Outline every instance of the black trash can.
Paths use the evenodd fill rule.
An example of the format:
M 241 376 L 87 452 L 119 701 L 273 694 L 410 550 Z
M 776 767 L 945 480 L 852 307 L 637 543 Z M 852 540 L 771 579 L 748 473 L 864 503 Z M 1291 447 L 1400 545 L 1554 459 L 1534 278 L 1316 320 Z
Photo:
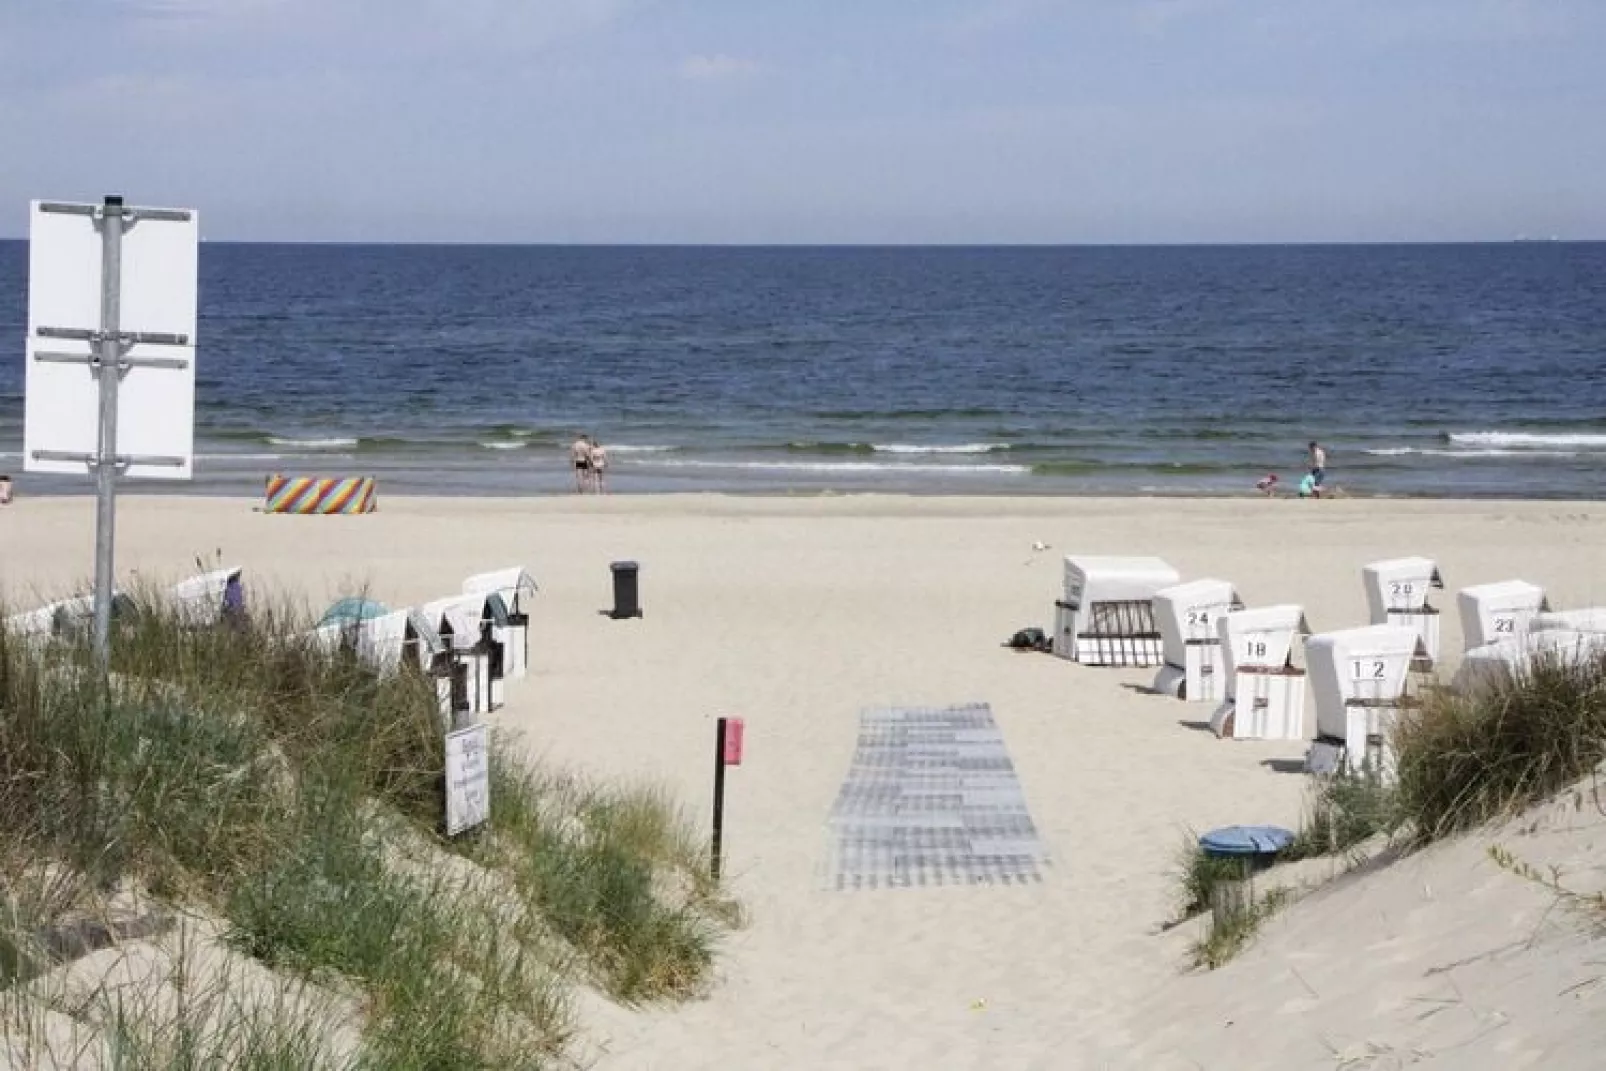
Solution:
M 639 569 L 638 563 L 630 561 L 611 562 L 613 588 L 614 606 L 610 614 L 611 618 L 618 619 L 644 616 L 639 601 L 638 577 Z

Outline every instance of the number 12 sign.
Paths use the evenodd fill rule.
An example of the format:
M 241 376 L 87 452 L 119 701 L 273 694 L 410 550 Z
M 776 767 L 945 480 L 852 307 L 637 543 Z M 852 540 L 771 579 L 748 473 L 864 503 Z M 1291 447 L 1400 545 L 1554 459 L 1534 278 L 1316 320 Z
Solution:
M 1351 661 L 1351 679 L 1357 681 L 1381 681 L 1387 678 L 1387 660 L 1367 658 L 1369 659 L 1355 659 Z

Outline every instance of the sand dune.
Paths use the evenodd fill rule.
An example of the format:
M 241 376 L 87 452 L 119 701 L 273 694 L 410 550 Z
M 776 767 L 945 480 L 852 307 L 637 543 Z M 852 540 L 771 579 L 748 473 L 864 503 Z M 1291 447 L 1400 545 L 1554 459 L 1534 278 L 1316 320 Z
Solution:
M 1382 859 L 1321 889 L 1267 925 L 1257 946 L 1216 973 L 1173 981 L 1137 1004 L 1122 1035 L 1105 1039 L 1103 1057 L 1110 1065 L 1161 1068 L 1230 1067 L 1305 1067 L 1586 1068 L 1599 1066 L 1606 1039 L 1606 939 L 1599 914 L 1571 909 L 1549 890 L 1491 862 L 1488 848 L 1501 848 L 1577 893 L 1590 894 L 1606 889 L 1606 825 L 1600 797 L 1584 785 L 1581 794 L 1537 809 L 1524 819 L 1400 860 Z

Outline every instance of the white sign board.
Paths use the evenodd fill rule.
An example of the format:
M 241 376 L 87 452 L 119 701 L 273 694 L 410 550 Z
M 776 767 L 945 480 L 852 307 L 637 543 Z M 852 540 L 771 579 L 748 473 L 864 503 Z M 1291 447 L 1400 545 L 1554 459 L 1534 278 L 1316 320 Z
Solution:
M 446 832 L 449 837 L 486 822 L 489 816 L 489 726 L 480 724 L 446 734 L 445 740 L 446 788 Z
M 177 358 L 183 367 L 131 367 L 120 380 L 116 447 L 119 455 L 179 458 L 181 465 L 132 464 L 119 475 L 136 478 L 189 479 L 192 475 L 199 215 L 189 211 L 187 220 L 139 219 L 137 207 L 133 224 L 123 224 L 119 332 L 184 335 L 189 345 L 134 344 L 123 351 L 128 359 Z M 40 361 L 40 354 L 90 355 L 94 345 L 88 340 L 40 337 L 39 328 L 98 331 L 101 327 L 102 235 L 94 217 L 88 215 L 45 211 L 40 201 L 30 206 L 29 310 L 25 357 L 24 467 L 27 472 L 93 475 L 86 462 L 35 458 L 35 450 L 94 455 L 98 447 L 99 384 L 89 364 Z

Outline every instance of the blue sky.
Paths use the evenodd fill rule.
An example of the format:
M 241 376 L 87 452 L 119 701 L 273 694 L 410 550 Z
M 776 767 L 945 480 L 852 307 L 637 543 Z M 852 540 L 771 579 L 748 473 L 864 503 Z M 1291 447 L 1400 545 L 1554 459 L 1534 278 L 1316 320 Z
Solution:
M 207 236 L 216 239 L 606 242 L 1119 242 L 1470 240 L 1532 235 L 1606 239 L 1606 0 L 485 0 L 0 0 L 0 234 L 22 236 L 28 199 L 125 193 L 132 202 L 199 207 Z

